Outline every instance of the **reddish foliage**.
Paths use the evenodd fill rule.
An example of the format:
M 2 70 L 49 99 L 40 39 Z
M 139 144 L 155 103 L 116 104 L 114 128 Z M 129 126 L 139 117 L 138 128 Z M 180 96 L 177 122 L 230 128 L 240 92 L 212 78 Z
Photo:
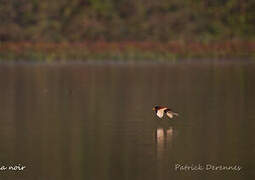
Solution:
M 166 43 L 152 42 L 138 42 L 134 41 L 114 42 L 98 41 L 96 42 L 70 43 L 39 43 L 23 42 L 13 43 L 15 42 L 2 43 L 0 46 L 0 53 L 6 53 L 10 52 L 15 54 L 19 54 L 25 52 L 29 52 L 52 53 L 66 53 L 71 52 L 75 53 L 77 52 L 81 53 L 85 51 L 91 53 L 111 53 L 118 52 L 123 53 L 132 51 L 136 52 L 169 53 L 175 54 L 183 56 L 191 54 L 204 55 L 213 53 L 234 54 L 246 54 L 255 52 L 255 42 L 233 41 L 219 42 L 209 43 L 209 44 L 194 42 L 185 43 L 185 42 L 174 41 Z

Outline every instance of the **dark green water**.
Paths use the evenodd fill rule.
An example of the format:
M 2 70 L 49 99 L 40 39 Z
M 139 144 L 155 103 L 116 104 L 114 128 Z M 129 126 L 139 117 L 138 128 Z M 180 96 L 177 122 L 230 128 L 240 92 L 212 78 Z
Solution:
M 168 65 L 164 64 L 114 65 L 71 64 L 67 65 L 0 65 L 0 166 L 22 165 L 27 166 L 25 170 L 19 172 L 7 170 L 0 171 L 0 179 L 49 180 L 67 180 L 71 179 L 102 180 L 156 180 L 175 179 L 180 180 L 187 179 L 196 180 L 200 179 L 223 180 L 227 179 L 236 180 L 244 180 L 255 179 L 255 143 L 254 139 L 255 125 L 255 64 L 234 63 L 208 64 L 197 64 L 186 64 Z M 186 171 L 175 170 L 176 164 L 189 165 L 204 165 L 208 164 L 230 166 L 238 165 L 243 168 L 239 171 L 229 170 L 208 170 Z M 159 120 L 151 110 L 155 104 L 166 105 L 180 113 L 180 117 L 173 120 Z

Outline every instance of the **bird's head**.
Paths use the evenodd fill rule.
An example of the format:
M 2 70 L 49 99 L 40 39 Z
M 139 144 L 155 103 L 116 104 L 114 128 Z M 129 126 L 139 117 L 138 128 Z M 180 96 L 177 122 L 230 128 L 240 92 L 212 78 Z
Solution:
M 151 109 L 155 111 L 156 110 L 160 109 L 160 106 L 155 106 Z

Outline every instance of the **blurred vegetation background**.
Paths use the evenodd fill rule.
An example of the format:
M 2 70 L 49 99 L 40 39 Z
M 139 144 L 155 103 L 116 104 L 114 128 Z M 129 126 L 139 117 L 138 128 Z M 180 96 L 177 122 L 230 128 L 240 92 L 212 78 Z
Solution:
M 1 0 L 0 7 L 0 40 L 1 44 L 8 42 L 56 43 L 99 42 L 156 42 L 164 43 L 176 41 L 180 47 L 186 42 L 190 43 L 199 42 L 203 44 L 207 43 L 224 42 L 253 42 L 255 38 L 255 0 L 194 0 L 190 1 L 184 0 L 125 0 L 45 0 Z M 6 52 L 5 47 L 1 47 L 0 53 Z M 254 43 L 248 46 L 254 50 Z M 238 49 L 242 44 L 233 49 Z

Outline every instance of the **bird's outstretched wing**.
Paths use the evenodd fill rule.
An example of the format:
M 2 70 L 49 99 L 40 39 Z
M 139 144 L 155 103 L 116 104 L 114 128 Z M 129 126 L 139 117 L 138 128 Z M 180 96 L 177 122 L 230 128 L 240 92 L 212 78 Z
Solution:
M 161 118 L 164 116 L 164 113 L 167 108 L 163 108 L 158 110 L 157 111 L 157 116 Z
M 169 118 L 173 118 L 174 116 L 178 116 L 178 113 L 173 112 L 169 109 L 165 109 L 165 111 L 164 111 L 167 115 Z
M 173 116 L 172 112 L 168 111 L 170 112 L 166 112 L 166 113 L 169 118 L 173 118 Z

